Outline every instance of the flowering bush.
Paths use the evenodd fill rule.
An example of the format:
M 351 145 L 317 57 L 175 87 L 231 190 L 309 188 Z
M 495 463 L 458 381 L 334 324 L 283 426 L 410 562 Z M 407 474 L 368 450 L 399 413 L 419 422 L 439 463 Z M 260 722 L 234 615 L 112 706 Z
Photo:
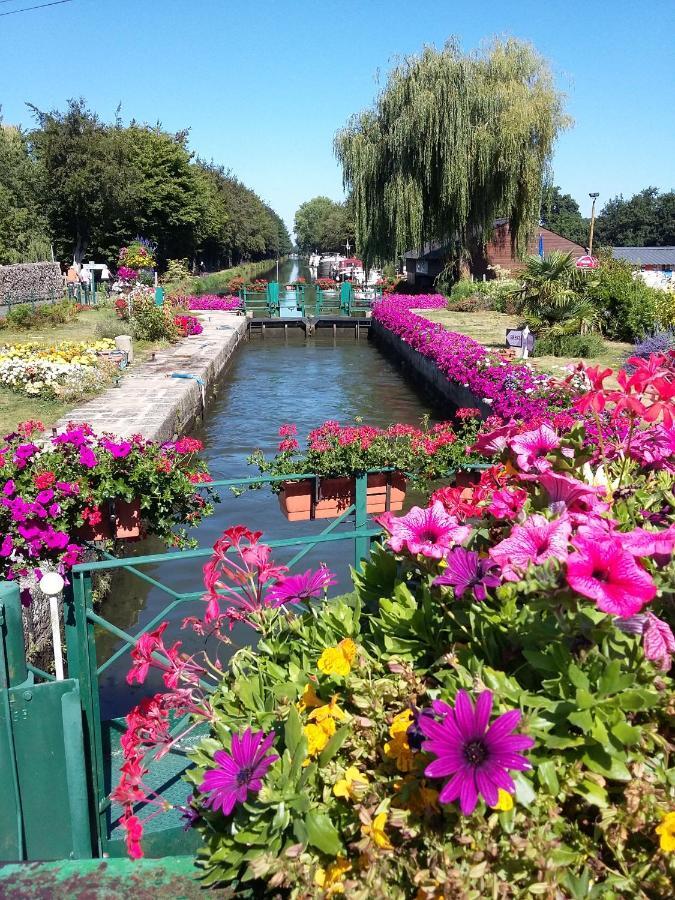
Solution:
M 122 319 L 132 321 L 135 336 L 140 340 L 167 340 L 172 341 L 177 339 L 179 331 L 175 321 L 175 313 L 172 304 L 156 305 L 154 290 L 144 285 L 137 285 L 124 298 L 120 298 L 115 304 L 117 313 Z
M 136 281 L 138 277 L 138 271 L 127 266 L 120 266 L 117 271 L 117 277 L 119 281 L 131 283 Z
M 335 279 L 328 277 L 324 277 L 322 278 L 318 278 L 315 283 L 317 288 L 323 291 L 337 290 L 337 283 Z
M 308 434 L 305 451 L 301 451 L 296 437 L 297 429 L 293 424 L 282 425 L 279 431 L 279 452 L 271 459 L 266 459 L 261 451 L 256 451 L 248 461 L 258 466 L 261 473 L 276 475 L 308 473 L 334 477 L 350 476 L 370 470 L 394 469 L 425 480 L 441 477 L 453 469 L 481 461 L 480 455 L 469 450 L 476 437 L 480 420 L 478 411 L 470 410 L 471 415 L 458 420 L 458 424 L 444 422 L 419 429 L 405 424 L 391 425 L 386 429 L 360 424 L 345 426 L 329 420 Z
M 241 299 L 237 296 L 232 295 L 223 297 L 215 295 L 202 295 L 200 296 L 178 296 L 170 298 L 174 304 L 190 310 L 206 310 L 237 311 L 241 309 Z
M 81 549 L 77 534 L 82 526 L 100 523 L 109 500 L 140 500 L 144 529 L 175 546 L 190 545 L 184 526 L 194 526 L 211 511 L 211 506 L 194 485 L 210 480 L 204 464 L 194 455 L 203 445 L 190 437 L 162 445 L 136 437 L 121 441 L 110 435 L 96 437 L 87 425 L 69 425 L 66 431 L 46 439 L 34 436 L 44 428 L 40 423 L 25 423 L 16 434 L 8 435 L 0 441 L 0 533 L 3 537 L 0 547 L 0 576 L 10 579 L 39 578 L 43 564 L 54 565 L 64 573 L 78 560 Z
M 268 286 L 268 281 L 264 279 L 254 279 L 247 284 L 245 289 L 250 292 L 261 293 L 266 293 Z M 232 286 L 229 288 L 232 289 Z
M 569 398 L 563 393 L 551 391 L 551 379 L 546 375 L 534 372 L 526 365 L 509 362 L 499 355 L 490 353 L 486 348 L 469 337 L 448 331 L 442 326 L 414 313 L 413 309 L 444 309 L 448 300 L 442 295 L 410 295 L 396 294 L 386 296 L 373 306 L 373 317 L 414 349 L 431 359 L 447 378 L 468 388 L 476 398 L 490 404 L 494 413 L 506 420 L 513 417 L 524 419 L 544 416 L 558 409 L 569 406 Z
M 134 270 L 151 270 L 155 268 L 156 264 L 155 258 L 156 246 L 150 241 L 139 236 L 126 247 L 122 247 L 119 252 L 119 256 L 120 268 L 124 268 Z
M 247 622 L 261 637 L 264 652 L 236 651 L 226 671 L 164 643 L 165 624 L 139 641 L 129 679 L 143 683 L 151 666 L 160 669 L 167 691 L 145 700 L 127 716 L 122 778 L 111 799 L 122 806 L 129 851 L 138 857 L 143 825 L 134 810 L 142 800 L 164 806 L 144 785 L 148 750 L 163 756 L 180 738 L 169 733 L 170 717 L 188 714 L 211 731 L 189 755 L 195 765 L 185 775 L 193 788 L 182 814 L 205 840 L 197 856 L 207 885 L 228 883 L 234 895 L 280 891 L 296 897 L 437 898 L 443 896 L 670 897 L 674 870 L 668 855 L 675 850 L 675 777 L 668 731 L 675 713 L 671 680 L 675 514 L 672 499 L 675 373 L 671 360 L 663 356 L 640 362 L 615 392 L 603 389 L 604 373 L 588 370 L 593 387 L 579 405 L 627 422 L 613 445 L 585 447 L 582 424 L 560 433 L 547 426 L 506 426 L 480 440 L 498 459 L 476 511 L 461 522 L 438 501 L 397 518 L 388 512 L 379 519 L 387 536 L 354 579 L 354 594 L 316 605 L 332 578 L 325 570 L 293 577 L 271 561 L 270 549 L 242 526 L 226 531 L 204 571 L 206 613 L 185 623 L 228 644 L 233 621 Z
M 203 328 L 197 317 L 186 315 L 174 316 L 174 323 L 179 333 L 183 336 L 193 336 L 203 333 Z

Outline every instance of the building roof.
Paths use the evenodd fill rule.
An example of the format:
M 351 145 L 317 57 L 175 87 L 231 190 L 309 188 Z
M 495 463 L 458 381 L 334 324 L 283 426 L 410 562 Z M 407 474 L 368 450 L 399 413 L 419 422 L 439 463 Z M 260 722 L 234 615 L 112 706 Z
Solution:
M 639 265 L 648 265 L 675 266 L 675 247 L 672 246 L 668 247 L 616 247 L 612 248 L 612 254 L 615 259 L 621 259 Z

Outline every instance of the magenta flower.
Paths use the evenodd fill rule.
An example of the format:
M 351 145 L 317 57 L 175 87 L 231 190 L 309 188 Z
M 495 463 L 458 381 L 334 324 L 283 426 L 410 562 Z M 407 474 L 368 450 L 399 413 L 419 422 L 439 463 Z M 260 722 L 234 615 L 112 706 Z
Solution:
M 571 532 L 571 522 L 566 518 L 560 518 L 550 521 L 540 514 L 531 515 L 522 525 L 514 525 L 509 537 L 490 549 L 489 554 L 501 569 L 503 578 L 507 581 L 518 581 L 525 570 L 531 565 L 540 565 L 552 558 L 564 561 L 569 556 L 568 545 Z
M 601 487 L 594 487 L 571 476 L 552 471 L 545 471 L 538 477 L 538 481 L 548 496 L 549 505 L 553 512 L 561 514 L 566 510 L 573 513 L 582 513 L 606 511 L 609 507 L 599 499 L 606 491 Z
M 517 435 L 510 440 L 509 445 L 517 457 L 517 464 L 524 471 L 528 471 L 534 467 L 539 473 L 551 468 L 551 464 L 547 457 L 548 453 L 560 446 L 560 441 L 556 433 L 550 426 L 543 424 L 537 429 Z
M 243 803 L 247 800 L 249 792 L 256 793 L 260 791 L 263 779 L 269 767 L 280 758 L 275 754 L 267 755 L 275 737 L 274 731 L 266 736 L 263 731 L 254 732 L 249 726 L 241 736 L 233 733 L 230 753 L 223 751 L 216 751 L 214 755 L 216 767 L 205 772 L 199 791 L 210 794 L 204 805 L 214 810 L 220 809 L 225 816 L 229 815 L 237 803 Z
M 327 587 L 336 584 L 335 576 L 328 568 L 322 566 L 314 572 L 310 569 L 303 573 L 280 578 L 267 593 L 265 600 L 266 604 L 274 607 L 278 607 L 287 603 L 295 604 L 319 598 Z
M 94 468 L 97 463 L 97 459 L 93 451 L 88 446 L 80 446 L 79 459 L 80 464 L 89 469 Z
M 477 552 L 468 550 L 463 547 L 455 547 L 447 553 L 446 560 L 447 566 L 444 570 L 442 575 L 434 579 L 433 585 L 453 585 L 455 597 L 460 598 L 469 590 L 478 601 L 486 600 L 486 588 L 499 586 L 500 579 L 493 571 L 497 566 L 495 562 L 484 558 L 480 558 Z
M 643 644 L 645 657 L 658 665 L 664 671 L 669 671 L 672 661 L 672 657 L 675 653 L 675 637 L 669 625 L 648 611 L 646 615 L 646 621 L 643 633 Z
M 672 555 L 675 548 L 675 523 L 665 530 L 652 532 L 642 528 L 636 528 L 632 531 L 620 535 L 623 547 L 634 556 L 639 557 L 651 556 L 657 558 L 657 562 L 666 564 Z
M 640 612 L 643 606 L 654 598 L 657 589 L 649 573 L 639 566 L 630 552 L 622 547 L 620 540 L 615 538 L 604 541 L 591 540 L 578 535 L 574 543 L 578 550 L 567 559 L 567 582 L 576 593 L 594 600 L 600 610 L 625 618 Z
M 391 534 L 386 544 L 397 553 L 404 549 L 413 555 L 421 554 L 429 558 L 442 559 L 453 545 L 460 543 L 470 535 L 471 527 L 460 525 L 455 517 L 447 514 L 441 502 L 437 501 L 425 509 L 414 507 L 404 516 L 396 518 L 389 512 L 375 519 Z
M 425 768 L 425 774 L 430 777 L 451 776 L 442 788 L 439 798 L 441 803 L 449 803 L 459 798 L 462 815 L 471 815 L 481 794 L 488 806 L 497 805 L 499 788 L 513 794 L 516 788 L 508 770 L 523 771 L 531 767 L 520 751 L 531 748 L 535 742 L 529 737 L 511 733 L 521 720 L 520 710 L 512 710 L 500 716 L 488 728 L 493 702 L 492 692 L 487 690 L 478 695 L 475 710 L 467 692 L 461 690 L 457 692 L 454 709 L 444 704 L 434 707 L 444 715 L 440 722 L 420 716 L 417 723 L 426 738 L 422 750 L 438 757 Z

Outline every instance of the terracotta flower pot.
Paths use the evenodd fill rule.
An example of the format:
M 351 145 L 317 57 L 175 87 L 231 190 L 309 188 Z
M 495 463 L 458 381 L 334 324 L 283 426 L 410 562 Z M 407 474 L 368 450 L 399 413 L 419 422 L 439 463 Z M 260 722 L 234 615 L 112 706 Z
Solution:
M 132 539 L 140 536 L 141 514 L 141 508 L 140 499 L 135 499 L 131 501 L 125 501 L 117 498 L 114 502 L 114 508 L 116 532 L 115 536 L 119 539 Z
M 459 469 L 455 475 L 455 485 L 459 487 L 469 487 L 478 484 L 480 480 L 481 472 L 478 470 L 465 470 Z
M 314 500 L 315 482 L 311 479 L 295 482 L 284 482 L 278 497 L 281 511 L 289 521 L 301 521 L 313 519 L 336 518 L 343 514 L 347 508 L 355 503 L 356 483 L 354 478 L 342 477 L 338 478 L 322 478 L 320 484 L 319 500 Z M 390 480 L 389 501 L 389 510 L 398 512 L 402 509 L 406 491 L 406 478 L 399 473 L 375 473 L 368 476 L 367 500 L 367 513 L 372 514 L 384 513 L 387 509 L 387 484 Z
M 104 504 L 98 509 L 101 514 L 101 518 L 99 522 L 95 524 L 86 523 L 76 529 L 75 535 L 77 540 L 85 542 L 93 542 L 109 540 L 113 537 L 108 504 Z

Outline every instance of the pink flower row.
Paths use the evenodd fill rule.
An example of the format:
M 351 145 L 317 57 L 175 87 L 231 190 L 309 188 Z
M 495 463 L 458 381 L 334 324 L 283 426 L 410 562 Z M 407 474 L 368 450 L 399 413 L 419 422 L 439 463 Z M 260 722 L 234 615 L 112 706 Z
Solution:
M 544 396 L 550 380 L 545 376 L 534 373 L 526 366 L 511 363 L 488 350 L 470 337 L 448 331 L 440 324 L 431 322 L 413 311 L 419 309 L 444 309 L 448 300 L 440 294 L 422 295 L 401 295 L 386 295 L 373 309 L 373 318 L 427 358 L 432 360 L 448 379 L 468 388 L 478 400 L 488 403 L 496 415 L 506 420 L 513 418 L 528 419 L 543 417 L 553 410 L 558 400 L 558 394 L 551 394 L 550 399 Z

